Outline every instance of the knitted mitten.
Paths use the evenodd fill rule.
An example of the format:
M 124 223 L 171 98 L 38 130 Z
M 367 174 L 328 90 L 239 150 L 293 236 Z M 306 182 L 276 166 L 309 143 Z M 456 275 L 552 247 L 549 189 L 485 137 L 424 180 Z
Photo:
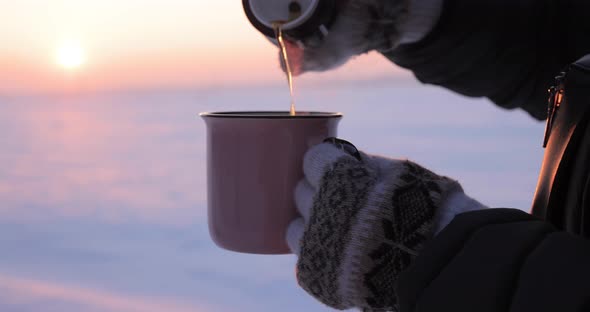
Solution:
M 426 241 L 434 235 L 438 215 L 437 210 L 450 195 L 462 194 L 462 188 L 456 181 L 438 175 L 412 162 L 368 155 L 357 151 L 350 143 L 333 138 L 331 143 L 323 143 L 312 148 L 306 155 L 304 161 L 305 180 L 300 182 L 295 192 L 296 201 L 302 217 L 291 224 L 287 233 L 287 240 L 291 248 L 299 257 L 297 265 L 297 279 L 302 288 L 322 302 L 336 309 L 359 308 L 368 311 L 397 311 L 396 283 L 400 272 L 410 265 Z
M 301 67 L 301 72 L 314 71 L 322 71 L 336 67 L 346 62 L 351 57 L 377 49 L 396 46 L 401 37 L 401 27 L 407 18 L 410 0 L 394 0 L 390 1 L 374 0 L 349 0 L 337 2 L 338 14 L 325 39 L 314 36 L 302 39 L 305 45 Z
M 313 36 L 306 38 L 294 38 L 303 43 L 304 49 L 298 52 L 292 44 L 289 54 L 298 60 L 291 68 L 297 68 L 297 73 L 312 71 L 324 71 L 341 65 L 353 57 L 374 50 L 381 52 L 391 51 L 401 44 L 417 42 L 427 35 L 434 27 L 442 10 L 442 0 L 393 0 L 389 1 L 377 0 L 348 0 L 335 2 L 337 14 L 334 21 L 325 37 Z

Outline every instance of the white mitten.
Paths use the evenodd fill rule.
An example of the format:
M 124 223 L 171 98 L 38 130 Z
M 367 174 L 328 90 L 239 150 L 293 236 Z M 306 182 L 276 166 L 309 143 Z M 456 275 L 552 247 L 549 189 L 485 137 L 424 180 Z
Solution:
M 326 36 L 322 38 L 314 36 L 307 38 L 292 38 L 303 43 L 304 49 L 300 49 L 294 44 L 289 44 L 289 51 L 291 68 L 298 74 L 309 71 L 324 71 L 342 65 L 352 57 L 374 50 L 381 52 L 389 51 L 404 43 L 412 43 L 418 41 L 430 32 L 438 20 L 442 7 L 443 0 L 346 0 L 337 2 L 337 15 Z
M 464 195 L 461 187 L 456 181 L 435 174 L 412 162 L 368 155 L 357 151 L 351 143 L 337 139 L 330 139 L 328 143 L 317 145 L 308 151 L 304 159 L 305 179 L 299 183 L 295 191 L 296 203 L 302 217 L 292 222 L 287 231 L 287 240 L 290 247 L 299 257 L 297 265 L 297 279 L 302 288 L 322 302 L 336 309 L 358 308 L 368 311 L 397 311 L 396 283 L 399 273 L 409 266 L 420 251 L 424 243 L 453 218 L 456 213 L 485 207 Z M 455 208 L 447 207 L 450 202 Z

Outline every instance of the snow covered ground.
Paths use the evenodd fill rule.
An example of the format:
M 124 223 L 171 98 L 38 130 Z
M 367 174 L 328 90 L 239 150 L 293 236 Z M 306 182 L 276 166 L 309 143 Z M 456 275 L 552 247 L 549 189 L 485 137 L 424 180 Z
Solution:
M 297 287 L 294 277 L 294 257 L 242 255 L 219 250 L 209 239 L 206 224 L 204 125 L 197 115 L 200 111 L 247 110 L 285 110 L 289 108 L 286 86 L 188 91 L 179 90 L 111 93 L 107 95 L 67 97 L 0 97 L 0 310 L 8 312 L 57 311 L 61 312 L 210 311 L 328 311 Z M 541 141 L 544 124 L 532 120 L 525 113 L 500 110 L 487 101 L 464 98 L 440 89 L 402 81 L 369 82 L 299 87 L 298 108 L 302 110 L 340 111 L 345 115 L 340 125 L 340 135 L 367 152 L 412 159 L 435 171 L 458 179 L 468 194 L 491 206 L 529 209 L 542 157 Z

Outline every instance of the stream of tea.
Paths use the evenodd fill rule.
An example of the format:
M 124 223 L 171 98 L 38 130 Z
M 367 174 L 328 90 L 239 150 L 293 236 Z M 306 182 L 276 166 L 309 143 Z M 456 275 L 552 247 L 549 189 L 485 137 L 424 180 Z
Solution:
M 295 103 L 294 91 L 293 80 L 293 74 L 289 60 L 288 54 L 287 47 L 284 40 L 282 27 L 283 23 L 281 22 L 274 22 L 273 26 L 277 40 L 279 44 L 281 55 L 282 60 L 285 65 L 285 69 L 290 93 L 291 100 L 290 109 L 290 116 L 296 116 Z

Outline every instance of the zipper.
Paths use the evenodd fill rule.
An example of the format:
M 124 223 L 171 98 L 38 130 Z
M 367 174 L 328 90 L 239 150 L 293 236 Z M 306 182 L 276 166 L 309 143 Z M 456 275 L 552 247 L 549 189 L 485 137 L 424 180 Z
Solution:
M 554 123 L 556 115 L 563 101 L 564 97 L 564 90 L 566 79 L 567 74 L 570 68 L 568 65 L 559 75 L 555 77 L 554 83 L 548 90 L 549 95 L 548 102 L 548 112 L 544 138 L 543 144 L 543 148 L 546 148 L 549 140 Z

